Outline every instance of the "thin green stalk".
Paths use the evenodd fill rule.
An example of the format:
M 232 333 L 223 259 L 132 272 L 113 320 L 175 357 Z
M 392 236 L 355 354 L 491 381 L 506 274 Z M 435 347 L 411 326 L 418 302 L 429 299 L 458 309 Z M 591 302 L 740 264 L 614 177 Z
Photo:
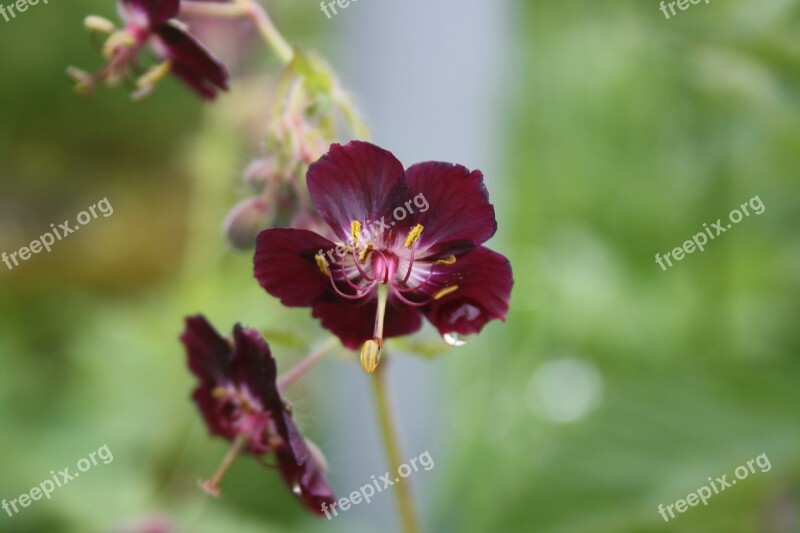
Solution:
M 380 365 L 372 375 L 377 410 L 387 456 L 391 469 L 396 472 L 402 461 L 399 439 L 394 422 L 387 389 L 385 372 L 387 365 L 385 360 L 384 365 Z M 403 526 L 403 530 L 407 533 L 416 533 L 420 531 L 408 480 L 404 479 L 403 481 L 394 485 L 393 490 Z
M 256 0 L 235 0 L 231 3 L 223 4 L 184 0 L 181 4 L 181 13 L 225 18 L 246 17 L 251 18 L 265 42 L 276 54 L 283 63 L 287 64 L 294 58 L 294 51 L 288 42 L 278 30 L 261 4 Z
M 279 390 L 283 390 L 305 374 L 309 370 L 338 344 L 338 339 L 335 337 L 331 337 L 294 367 L 283 375 L 277 381 L 277 386 Z

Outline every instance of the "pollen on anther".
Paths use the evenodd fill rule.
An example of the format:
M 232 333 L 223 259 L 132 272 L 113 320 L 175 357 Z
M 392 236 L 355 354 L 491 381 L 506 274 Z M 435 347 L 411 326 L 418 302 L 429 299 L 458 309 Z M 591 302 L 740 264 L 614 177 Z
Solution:
M 212 397 L 217 400 L 223 399 L 224 398 L 228 396 L 228 392 L 222 387 L 217 387 L 212 390 Z
M 438 300 L 442 298 L 447 295 L 452 293 L 459 289 L 458 285 L 452 285 L 441 290 L 432 296 L 434 300 Z
M 171 61 L 167 60 L 153 67 L 137 80 L 137 87 L 141 88 L 154 86 L 170 72 L 172 68 L 172 64 Z
M 407 237 L 404 244 L 405 248 L 409 248 L 419 240 L 421 235 L 424 228 L 422 225 L 418 224 L 412 228 Z
M 324 275 L 329 276 L 331 272 L 329 271 L 327 262 L 321 254 L 315 255 L 315 260 L 319 269 Z
M 360 221 L 354 220 L 351 223 L 351 237 L 355 246 L 358 246 L 359 242 L 359 237 L 362 230 L 362 225 Z
M 451 265 L 455 263 L 456 263 L 456 258 L 455 256 L 451 256 L 444 259 L 438 260 L 434 264 L 441 265 Z
M 359 263 L 364 264 L 367 258 L 373 249 L 373 245 L 374 244 L 370 243 L 359 253 Z

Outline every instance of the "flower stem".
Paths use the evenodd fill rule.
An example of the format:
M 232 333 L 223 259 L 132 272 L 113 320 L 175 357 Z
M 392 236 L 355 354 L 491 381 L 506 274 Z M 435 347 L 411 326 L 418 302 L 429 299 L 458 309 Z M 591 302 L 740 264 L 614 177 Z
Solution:
M 248 437 L 246 433 L 242 433 L 237 436 L 228 452 L 210 480 L 206 481 L 201 481 L 199 484 L 200 488 L 209 494 L 216 497 L 220 496 L 219 486 L 225 474 L 239 454 L 241 453 L 248 441 Z
M 279 390 L 283 390 L 305 374 L 309 370 L 327 354 L 332 349 L 338 344 L 337 338 L 331 337 L 294 367 L 283 375 L 277 381 L 277 386 Z
M 402 461 L 399 439 L 395 426 L 387 388 L 385 372 L 388 365 L 384 364 L 378 367 L 372 375 L 376 403 L 380 425 L 388 460 L 391 468 L 396 472 Z M 419 532 L 419 527 L 408 480 L 403 480 L 402 482 L 394 485 L 394 492 L 404 531 L 408 533 L 415 533 Z
M 182 0 L 181 5 L 181 13 L 217 17 L 249 17 L 253 22 L 266 43 L 284 64 L 288 64 L 294 57 L 294 51 L 288 42 L 278 30 L 261 4 L 256 0 L 235 0 L 231 3 L 222 4 L 202 2 L 195 0 Z

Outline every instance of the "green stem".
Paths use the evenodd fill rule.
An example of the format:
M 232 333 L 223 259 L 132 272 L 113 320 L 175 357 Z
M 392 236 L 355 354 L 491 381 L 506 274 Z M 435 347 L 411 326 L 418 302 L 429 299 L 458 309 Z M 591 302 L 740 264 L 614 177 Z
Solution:
M 181 13 L 217 17 L 247 17 L 251 18 L 265 42 L 276 54 L 283 63 L 288 64 L 294 58 L 294 52 L 290 44 L 277 29 L 261 4 L 256 0 L 233 0 L 233 3 L 222 4 L 210 3 L 188 0 L 183 0 L 181 4 Z
M 376 405 L 383 438 L 390 467 L 395 473 L 402 462 L 402 457 L 399 440 L 393 419 L 386 382 L 385 371 L 387 366 L 385 362 L 372 374 Z M 420 531 L 414 507 L 408 480 L 403 480 L 402 482 L 394 485 L 394 493 L 405 533 L 416 533 Z
M 331 337 L 310 354 L 302 361 L 279 378 L 277 382 L 277 386 L 279 390 L 283 390 L 305 374 L 309 370 L 327 354 L 332 349 L 339 344 L 337 337 Z

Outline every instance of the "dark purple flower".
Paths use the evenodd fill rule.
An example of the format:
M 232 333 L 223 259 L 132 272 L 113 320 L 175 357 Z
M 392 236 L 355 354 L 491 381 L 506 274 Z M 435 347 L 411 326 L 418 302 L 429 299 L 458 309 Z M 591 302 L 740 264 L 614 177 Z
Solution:
M 335 499 L 324 475 L 324 460 L 313 444 L 304 439 L 292 419 L 291 410 L 281 397 L 276 383 L 277 373 L 275 361 L 266 342 L 256 330 L 244 328 L 238 324 L 234 327 L 232 342 L 219 335 L 203 316 L 186 318 L 186 327 L 181 337 L 187 351 L 189 367 L 201 382 L 192 395 L 211 433 L 238 443 L 238 450 L 260 457 L 266 454 L 274 454 L 282 477 L 289 488 L 303 501 L 307 508 L 317 514 L 322 514 L 322 503 L 332 505 Z M 219 480 L 216 476 L 206 488 L 213 493 Z
M 158 81 L 170 71 L 206 100 L 216 98 L 218 90 L 227 90 L 229 75 L 223 64 L 208 50 L 186 31 L 185 25 L 173 19 L 179 14 L 180 0 L 119 0 L 118 6 L 125 28 L 114 32 L 113 24 L 98 17 L 87 18 L 87 25 L 94 30 L 112 32 L 103 49 L 108 63 L 99 71 L 93 74 L 84 73 L 76 69 L 69 69 L 70 75 L 77 81 L 79 90 L 90 93 L 98 82 L 103 81 L 113 85 L 139 69 L 137 63 L 141 50 L 148 44 L 163 62 L 137 79 L 138 90 L 133 96 L 142 97 L 151 92 Z
M 255 276 L 269 293 L 279 298 L 284 305 L 312 307 L 312 313 L 351 350 L 363 345 L 362 362 L 366 370 L 374 370 L 384 338 L 413 333 L 421 327 L 423 315 L 450 341 L 468 335 L 477 334 L 490 319 L 505 319 L 513 280 L 509 260 L 481 245 L 496 232 L 495 214 L 479 171 L 470 171 L 462 166 L 436 162 L 419 163 L 406 170 L 390 152 L 368 143 L 356 141 L 343 146 L 334 143 L 327 154 L 309 168 L 307 180 L 310 193 L 317 210 L 339 240 L 337 244 L 313 232 L 294 229 L 268 229 L 259 234 L 254 260 Z

